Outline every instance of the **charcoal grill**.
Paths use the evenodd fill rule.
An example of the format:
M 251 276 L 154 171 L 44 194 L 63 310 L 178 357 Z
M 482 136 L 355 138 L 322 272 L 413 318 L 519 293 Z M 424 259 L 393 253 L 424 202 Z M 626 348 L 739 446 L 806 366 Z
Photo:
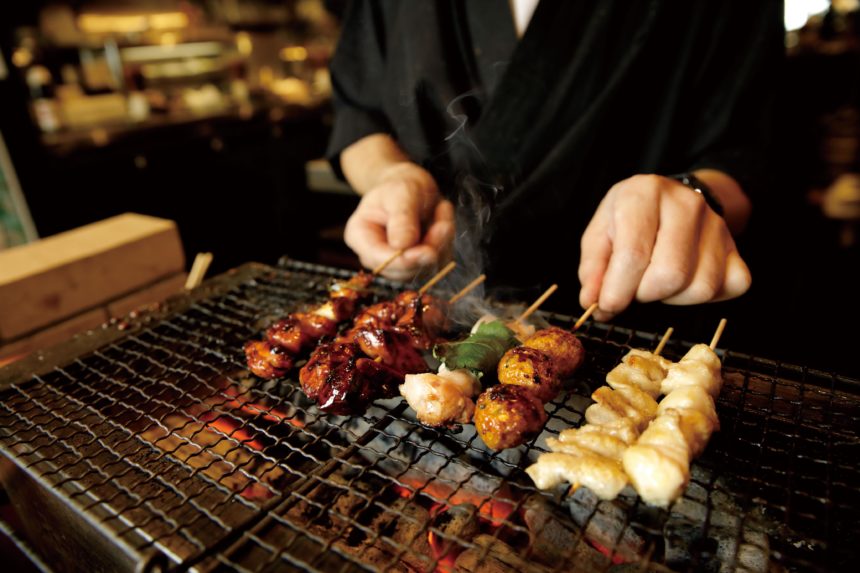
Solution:
M 322 415 L 292 381 L 261 382 L 245 371 L 242 345 L 278 316 L 324 297 L 331 278 L 349 276 L 346 271 L 285 260 L 276 268 L 250 264 L 211 280 L 199 289 L 0 371 L 0 448 L 11 464 L 3 471 L 5 486 L 25 525 L 25 537 L 42 559 L 60 570 L 107 571 L 356 571 L 655 571 L 678 570 L 748 571 L 849 569 L 857 560 L 860 525 L 860 381 L 723 350 L 725 384 L 717 405 L 723 427 L 693 468 L 692 481 L 683 497 L 666 511 L 643 506 L 633 494 L 600 504 L 586 489 L 539 492 L 522 470 L 545 449 L 545 438 L 580 422 L 590 393 L 630 347 L 655 347 L 659 335 L 589 322 L 580 332 L 589 357 L 569 391 L 547 406 L 551 417 L 543 433 L 529 444 L 497 454 L 486 450 L 470 426 L 444 432 L 420 426 L 401 399 L 376 402 L 363 417 Z M 690 345 L 674 340 L 664 354 L 677 359 Z M 398 286 L 381 280 L 374 285 L 379 296 L 388 296 Z M 550 323 L 570 327 L 570 317 L 543 314 Z

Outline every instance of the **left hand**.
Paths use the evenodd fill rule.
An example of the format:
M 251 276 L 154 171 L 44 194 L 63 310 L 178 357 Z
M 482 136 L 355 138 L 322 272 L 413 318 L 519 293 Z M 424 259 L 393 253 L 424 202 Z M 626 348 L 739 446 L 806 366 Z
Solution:
M 634 299 L 641 302 L 661 301 L 668 304 L 687 305 L 734 298 L 747 291 L 751 283 L 750 271 L 739 254 L 725 221 L 711 209 L 700 195 L 677 181 L 657 175 L 636 175 L 613 186 L 603 199 L 581 239 L 582 253 L 578 272 L 581 285 L 580 302 L 584 309 L 596 301 L 600 305 L 594 316 L 599 320 L 607 320 L 625 309 Z

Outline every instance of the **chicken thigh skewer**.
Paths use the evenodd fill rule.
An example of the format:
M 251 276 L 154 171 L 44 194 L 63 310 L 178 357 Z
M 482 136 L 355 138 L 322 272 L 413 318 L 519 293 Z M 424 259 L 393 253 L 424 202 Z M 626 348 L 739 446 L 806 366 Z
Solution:
M 558 439 L 548 438 L 547 443 L 552 452 L 541 454 L 536 463 L 525 470 L 540 489 L 547 489 L 565 481 L 571 483 L 573 488 L 584 485 L 602 499 L 614 499 L 629 481 L 622 467 L 621 458 L 628 446 L 635 442 L 642 428 L 656 415 L 657 405 L 654 398 L 659 395 L 661 383 L 671 363 L 659 355 L 674 330 L 669 327 L 653 353 L 645 350 L 633 349 L 626 354 L 620 364 L 607 374 L 608 386 L 603 386 L 591 395 L 595 402 L 585 412 L 587 423 L 581 427 L 562 430 Z
M 280 377 L 293 368 L 297 357 L 301 352 L 312 347 L 325 336 L 332 336 L 337 332 L 338 324 L 353 316 L 357 306 L 365 296 L 367 290 L 373 279 L 402 254 L 403 248 L 368 273 L 361 271 L 346 281 L 335 281 L 329 289 L 329 300 L 313 307 L 304 312 L 295 312 L 280 320 L 267 329 L 265 339 L 249 341 L 243 346 L 249 371 L 262 378 L 269 379 Z
M 441 271 L 418 291 L 409 308 L 388 314 L 388 310 L 370 316 L 367 311 L 358 317 L 356 326 L 334 342 L 318 347 L 300 372 L 299 378 L 303 389 L 310 398 L 316 400 L 323 411 L 339 414 L 350 414 L 363 412 L 372 400 L 396 396 L 404 375 L 425 372 L 428 366 L 418 350 L 426 348 L 424 340 L 433 341 L 437 333 L 430 328 L 445 319 L 441 301 L 427 294 L 427 285 L 431 286 L 453 269 L 453 263 Z M 440 313 L 440 321 L 430 321 L 425 303 Z M 479 282 L 473 281 L 469 288 L 474 288 Z

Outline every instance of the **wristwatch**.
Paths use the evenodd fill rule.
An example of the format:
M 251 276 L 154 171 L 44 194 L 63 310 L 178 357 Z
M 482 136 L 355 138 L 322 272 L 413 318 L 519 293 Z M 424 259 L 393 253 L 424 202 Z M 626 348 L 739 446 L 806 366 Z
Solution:
M 716 213 L 722 217 L 724 213 L 724 209 L 713 193 L 709 186 L 702 181 L 692 173 L 682 173 L 668 176 L 668 178 L 673 179 L 686 186 L 703 197 L 707 205 Z

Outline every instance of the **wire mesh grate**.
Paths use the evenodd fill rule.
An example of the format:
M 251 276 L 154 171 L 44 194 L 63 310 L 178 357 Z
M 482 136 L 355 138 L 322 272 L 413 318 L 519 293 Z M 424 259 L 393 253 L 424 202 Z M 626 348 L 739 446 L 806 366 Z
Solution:
M 614 502 L 599 502 L 588 490 L 539 492 L 522 470 L 546 448 L 546 438 L 581 423 L 590 395 L 630 347 L 655 347 L 660 335 L 589 323 L 580 332 L 588 358 L 566 393 L 547 405 L 549 419 L 543 433 L 527 445 L 501 452 L 488 451 L 470 425 L 446 432 L 421 426 L 400 398 L 376 402 L 363 416 L 322 415 L 292 380 L 263 382 L 246 373 L 242 344 L 278 316 L 324 297 L 329 280 L 345 271 L 287 261 L 282 268 L 249 266 L 217 279 L 196 294 L 94 335 L 86 351 L 73 346 L 3 387 L 0 408 L 0 449 L 135 561 L 158 557 L 168 570 L 311 571 L 566 571 L 572 568 L 585 571 L 660 570 L 768 571 L 773 568 L 835 570 L 854 562 L 858 550 L 842 540 L 857 538 L 860 519 L 860 384 L 847 378 L 724 351 L 724 387 L 717 405 L 722 427 L 693 468 L 691 483 L 682 498 L 666 511 L 647 507 L 626 492 Z M 681 356 L 689 345 L 674 340 L 664 352 L 673 359 Z M 552 323 L 570 327 L 568 316 L 544 315 Z M 378 295 L 390 295 L 394 285 L 379 281 Z

